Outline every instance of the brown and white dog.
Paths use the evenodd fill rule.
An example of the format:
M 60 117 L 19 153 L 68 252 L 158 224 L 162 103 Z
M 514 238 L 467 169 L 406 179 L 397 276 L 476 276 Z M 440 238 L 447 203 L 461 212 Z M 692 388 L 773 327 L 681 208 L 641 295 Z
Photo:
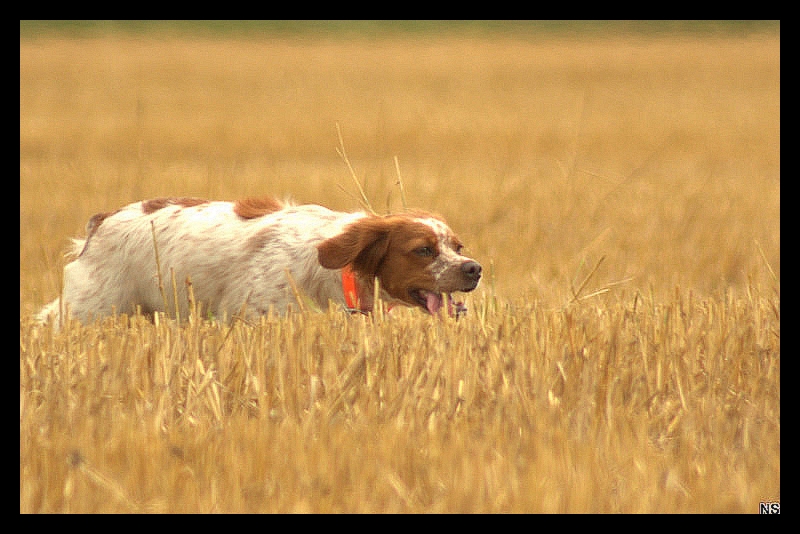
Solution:
M 175 310 L 171 278 L 174 273 L 181 317 L 187 317 L 188 301 L 185 281 L 190 278 L 195 301 L 203 306 L 201 313 L 230 318 L 244 308 L 248 317 L 267 313 L 271 307 L 280 314 L 297 299 L 292 284 L 324 310 L 330 301 L 356 311 L 372 311 L 375 279 L 379 281 L 380 296 L 388 303 L 419 307 L 434 315 L 445 305 L 450 313 L 464 312 L 463 304 L 445 301 L 442 294 L 473 291 L 481 278 L 481 265 L 460 253 L 463 245 L 439 216 L 417 210 L 382 216 L 362 212 L 350 213 L 336 212 L 317 205 L 293 205 L 268 198 L 239 200 L 235 202 L 211 201 L 194 198 L 160 198 L 131 204 L 114 212 L 95 214 L 87 224 L 87 238 L 73 240 L 75 259 L 64 267 L 63 306 L 57 298 L 38 313 L 41 322 L 57 316 L 63 308 L 81 322 L 115 313 L 134 313 L 137 307 L 146 314 L 158 311 Z

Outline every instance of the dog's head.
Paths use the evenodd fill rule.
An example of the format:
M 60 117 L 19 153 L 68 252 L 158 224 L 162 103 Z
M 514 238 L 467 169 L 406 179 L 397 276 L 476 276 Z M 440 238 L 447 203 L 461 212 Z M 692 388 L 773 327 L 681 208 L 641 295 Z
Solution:
M 435 315 L 444 304 L 442 293 L 469 292 L 477 287 L 482 269 L 479 263 L 463 255 L 461 242 L 442 219 L 434 215 L 421 212 L 410 212 L 385 216 L 366 216 L 346 226 L 341 233 L 326 240 L 317 246 L 320 265 L 329 269 L 340 269 L 350 264 L 355 273 L 369 283 L 376 277 L 383 291 L 391 298 L 410 306 L 418 306 Z

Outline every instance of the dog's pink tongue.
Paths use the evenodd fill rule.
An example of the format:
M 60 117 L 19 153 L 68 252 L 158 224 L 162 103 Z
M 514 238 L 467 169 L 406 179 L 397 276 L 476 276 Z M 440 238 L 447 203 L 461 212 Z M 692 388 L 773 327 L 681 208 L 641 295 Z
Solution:
M 439 310 L 443 304 L 441 295 L 433 292 L 427 292 L 425 296 L 426 300 L 426 308 L 430 313 L 435 315 Z

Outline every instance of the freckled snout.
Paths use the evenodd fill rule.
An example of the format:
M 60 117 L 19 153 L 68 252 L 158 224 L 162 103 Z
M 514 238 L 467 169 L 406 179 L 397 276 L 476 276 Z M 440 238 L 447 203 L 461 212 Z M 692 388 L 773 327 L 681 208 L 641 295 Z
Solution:
M 472 260 L 461 263 L 460 269 L 467 283 L 463 291 L 471 291 L 477 286 L 481 276 L 482 268 L 480 264 Z

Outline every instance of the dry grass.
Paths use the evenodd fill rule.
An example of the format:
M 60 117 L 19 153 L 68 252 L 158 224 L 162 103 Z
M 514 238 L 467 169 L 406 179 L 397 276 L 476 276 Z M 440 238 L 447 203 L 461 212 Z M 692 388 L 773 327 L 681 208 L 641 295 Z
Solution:
M 780 37 L 755 38 L 595 40 L 436 39 L 364 41 L 131 39 L 27 40 L 20 41 L 20 512 L 756 512 L 760 501 L 780 501 Z M 257 325 L 118 318 L 56 332 L 31 323 L 31 314 L 58 292 L 62 252 L 92 214 L 143 198 L 168 195 L 226 198 L 273 193 L 343 209 L 358 207 L 348 170 L 336 152 L 338 121 L 352 164 L 376 210 L 399 209 L 396 155 L 410 205 L 442 212 L 486 268 L 486 280 L 468 300 L 472 312 L 463 320 L 435 320 L 403 309 L 389 317 L 349 317 L 336 311 L 265 318 Z

